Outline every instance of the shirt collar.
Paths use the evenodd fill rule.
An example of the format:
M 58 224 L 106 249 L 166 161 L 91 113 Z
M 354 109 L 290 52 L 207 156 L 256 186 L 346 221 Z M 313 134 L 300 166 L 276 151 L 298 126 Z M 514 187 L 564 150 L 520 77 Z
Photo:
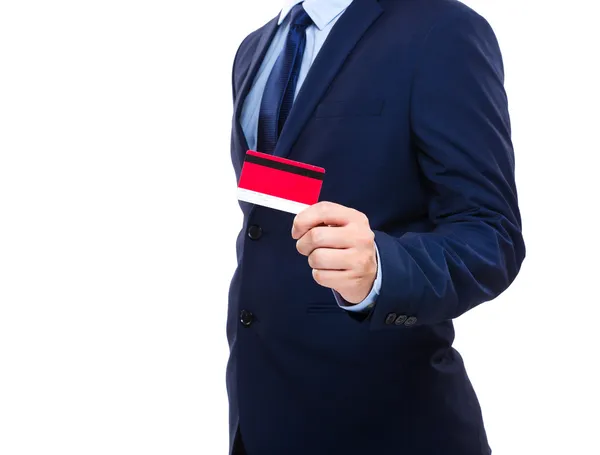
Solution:
M 279 26 L 286 19 L 293 7 L 299 3 L 302 3 L 307 13 L 311 18 L 318 29 L 322 30 L 351 4 L 353 0 L 285 0 L 284 4 L 279 17 Z

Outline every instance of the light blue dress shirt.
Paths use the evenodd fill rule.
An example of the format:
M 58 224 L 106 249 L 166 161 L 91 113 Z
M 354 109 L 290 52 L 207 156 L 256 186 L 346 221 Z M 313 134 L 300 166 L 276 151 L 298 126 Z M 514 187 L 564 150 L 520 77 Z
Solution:
M 250 149 L 256 150 L 259 112 L 261 101 L 269 75 L 279 55 L 284 48 L 289 29 L 289 13 L 296 4 L 303 3 L 304 8 L 313 21 L 314 25 L 309 26 L 306 31 L 306 44 L 297 84 L 295 96 L 297 96 L 312 64 L 334 25 L 353 0 L 287 0 L 284 4 L 279 19 L 279 27 L 267 52 L 256 76 L 252 87 L 244 103 L 241 115 L 241 124 Z M 378 267 L 376 279 L 369 295 L 361 302 L 355 305 L 348 304 L 337 292 L 333 291 L 338 305 L 348 311 L 361 312 L 370 309 L 375 303 L 381 287 L 382 273 L 380 265 L 379 252 L 376 245 L 376 250 Z

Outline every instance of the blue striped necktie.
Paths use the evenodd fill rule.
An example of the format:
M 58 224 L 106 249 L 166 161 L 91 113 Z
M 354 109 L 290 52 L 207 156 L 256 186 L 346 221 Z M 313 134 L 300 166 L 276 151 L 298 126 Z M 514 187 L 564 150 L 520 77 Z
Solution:
M 284 48 L 280 54 L 269 76 L 262 99 L 259 113 L 257 143 L 258 152 L 272 153 L 274 149 L 284 124 L 293 105 L 296 87 L 306 43 L 306 30 L 313 22 L 300 3 L 292 9 L 291 14 L 290 28 Z

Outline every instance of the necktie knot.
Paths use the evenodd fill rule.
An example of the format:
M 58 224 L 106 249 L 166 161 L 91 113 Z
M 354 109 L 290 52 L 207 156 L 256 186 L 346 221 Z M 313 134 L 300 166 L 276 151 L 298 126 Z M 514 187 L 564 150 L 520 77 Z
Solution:
M 301 3 L 294 6 L 291 12 L 291 25 L 297 27 L 301 27 L 305 29 L 314 23 L 311 18 L 306 11 Z

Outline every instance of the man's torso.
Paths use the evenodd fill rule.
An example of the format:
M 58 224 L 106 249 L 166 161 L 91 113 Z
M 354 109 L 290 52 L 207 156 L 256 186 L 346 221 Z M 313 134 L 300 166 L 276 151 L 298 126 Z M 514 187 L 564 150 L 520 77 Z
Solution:
M 231 350 L 228 373 L 232 439 L 240 426 L 248 455 L 395 454 L 424 455 L 483 455 L 489 452 L 479 406 L 458 353 L 451 347 L 454 336 L 452 321 L 394 331 L 371 331 L 368 324 L 355 320 L 338 307 L 330 290 L 315 284 L 305 258 L 298 254 L 290 234 L 293 215 L 241 202 L 245 220 L 237 242 L 238 266 L 230 288 L 227 332 Z M 274 153 L 326 168 L 321 198 L 360 210 L 368 216 L 372 227 L 399 236 L 407 232 L 427 232 L 433 227 L 428 215 L 431 192 L 422 182 L 410 125 L 411 88 L 424 39 L 434 23 L 463 10 L 457 2 L 403 0 L 393 1 L 355 0 L 337 23 L 308 74 Z M 233 81 L 236 107 L 232 139 L 232 159 L 238 179 L 247 144 L 240 121 L 241 112 L 266 43 L 275 30 L 276 19 L 245 39 L 236 57 Z M 250 238 L 247 231 L 252 228 L 261 235 Z

